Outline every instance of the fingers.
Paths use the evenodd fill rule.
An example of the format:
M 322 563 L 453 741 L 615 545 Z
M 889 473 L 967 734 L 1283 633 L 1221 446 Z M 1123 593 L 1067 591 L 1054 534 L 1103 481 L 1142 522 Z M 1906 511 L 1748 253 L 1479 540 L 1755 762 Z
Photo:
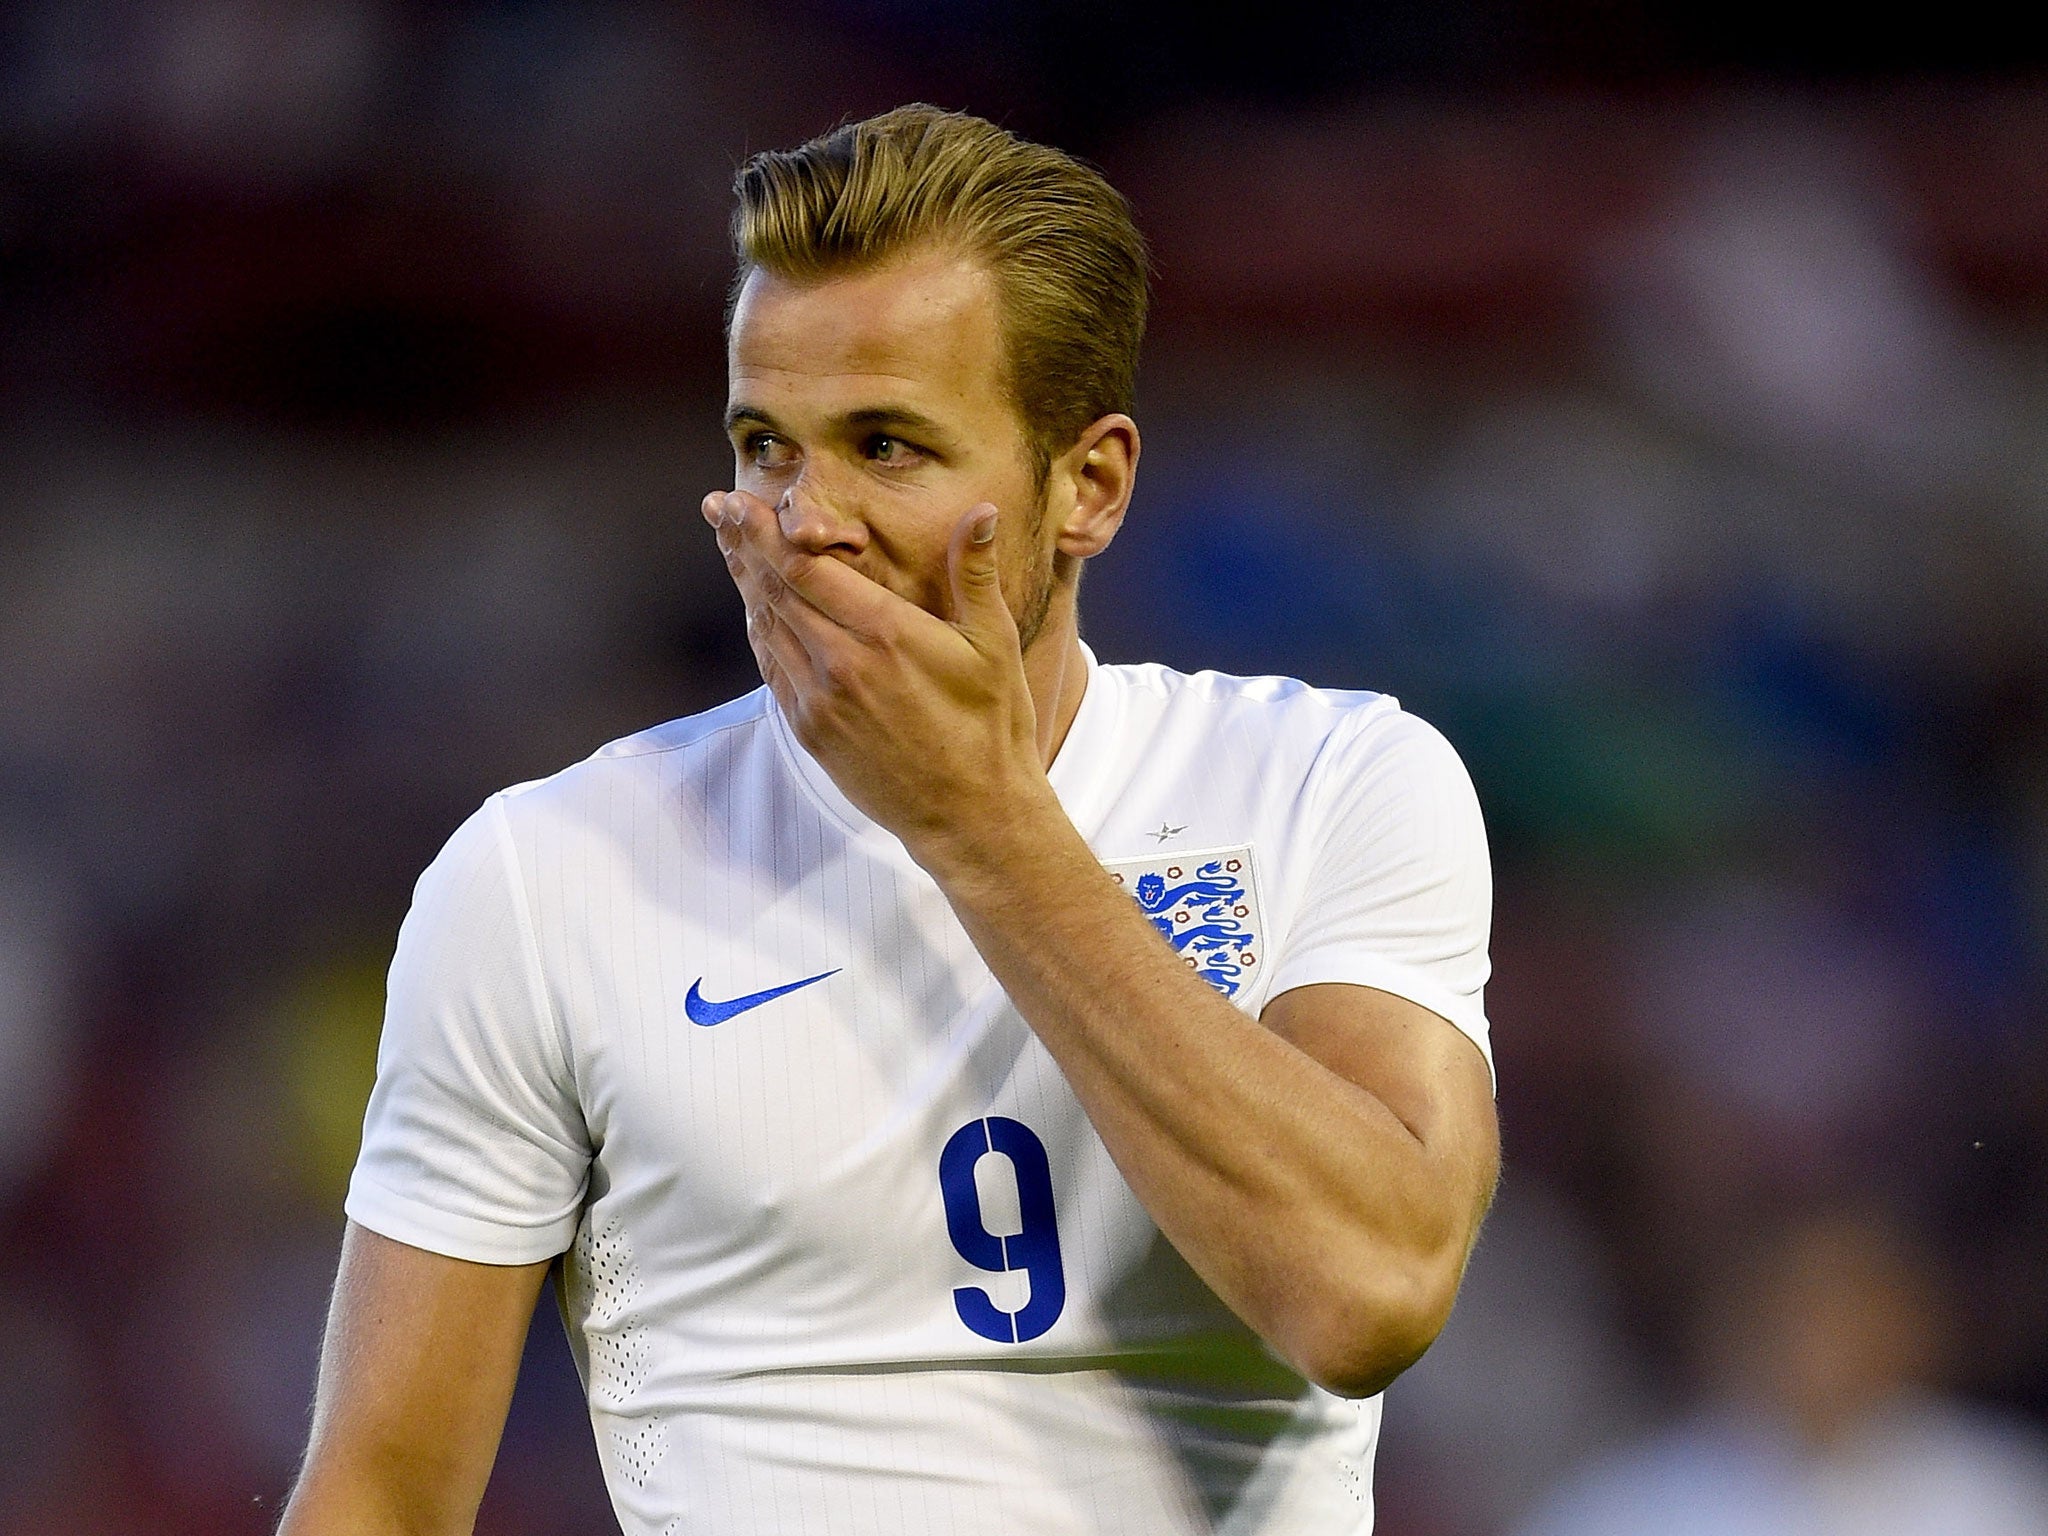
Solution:
M 989 502 L 976 503 L 959 518 L 950 536 L 947 557 L 952 622 L 948 624 L 866 576 L 841 559 L 799 548 L 788 539 L 773 507 L 746 491 L 707 494 L 701 508 L 749 613 L 749 636 L 766 679 L 771 668 L 799 688 L 838 671 L 848 661 L 847 646 L 894 648 L 905 643 L 936 658 L 965 636 L 976 650 L 989 657 L 1016 647 L 1017 633 L 1002 592 L 996 537 L 997 509 Z
M 802 697 L 816 689 L 817 677 L 813 660 L 796 633 L 781 621 L 771 607 L 765 605 L 749 607 L 746 632 L 761 675 L 784 712 L 798 719 Z
M 713 523 L 720 552 L 749 612 L 751 632 L 753 614 L 787 602 L 788 586 L 775 564 L 760 552 L 758 541 L 749 542 L 746 529 L 747 519 L 766 510 L 759 501 L 743 492 L 716 493 L 706 498 L 707 520 Z
M 981 649 L 1016 644 L 1016 626 L 1003 595 L 995 536 L 999 512 L 992 503 L 982 502 L 968 509 L 955 526 L 949 542 L 948 563 L 955 626 Z
M 718 547 L 745 607 L 747 639 L 762 677 L 787 710 L 795 705 L 798 693 L 809 686 L 816 675 L 811 656 L 798 633 L 784 619 L 786 609 L 802 602 L 791 594 L 775 568 L 749 552 L 745 531 L 747 518 L 765 513 L 765 504 L 745 493 L 717 491 L 704 497 L 699 510 L 715 530 Z
M 705 497 L 705 517 L 717 530 L 719 546 L 729 569 L 750 605 L 760 601 L 774 606 L 785 621 L 816 637 L 819 618 L 866 641 L 884 641 L 924 617 L 919 610 L 839 559 L 797 548 L 785 535 L 775 510 L 749 492 L 733 491 Z

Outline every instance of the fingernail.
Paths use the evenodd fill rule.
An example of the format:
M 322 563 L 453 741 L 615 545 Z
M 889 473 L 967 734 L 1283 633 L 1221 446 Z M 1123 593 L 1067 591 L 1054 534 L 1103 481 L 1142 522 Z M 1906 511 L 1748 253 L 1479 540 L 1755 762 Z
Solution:
M 979 517 L 970 530 L 971 542 L 979 547 L 989 544 L 995 536 L 997 515 L 993 510 Z

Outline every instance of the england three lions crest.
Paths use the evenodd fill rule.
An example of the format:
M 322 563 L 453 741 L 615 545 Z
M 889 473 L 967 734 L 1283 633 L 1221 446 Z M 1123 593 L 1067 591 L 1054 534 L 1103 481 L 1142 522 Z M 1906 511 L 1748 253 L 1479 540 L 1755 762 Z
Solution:
M 1252 869 L 1252 852 L 1246 847 L 1104 862 L 1113 879 L 1126 890 L 1190 968 L 1227 997 L 1236 997 L 1255 977 L 1265 963 L 1263 927 Z

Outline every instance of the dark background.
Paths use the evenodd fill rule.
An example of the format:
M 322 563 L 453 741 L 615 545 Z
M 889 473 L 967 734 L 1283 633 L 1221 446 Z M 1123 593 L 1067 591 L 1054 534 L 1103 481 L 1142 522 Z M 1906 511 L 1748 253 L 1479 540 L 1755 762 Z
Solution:
M 56 0 L 0 13 L 0 1530 L 71 1535 L 267 1531 L 299 1449 L 392 936 L 418 869 L 488 792 L 753 686 L 738 610 L 694 506 L 731 474 L 718 426 L 727 185 L 742 157 L 911 98 L 968 108 L 1095 159 L 1132 198 L 1156 250 L 1159 303 L 1141 394 L 1146 469 L 1128 530 L 1087 579 L 1083 629 L 1104 658 L 1275 672 L 1394 693 L 1451 735 L 1479 782 L 1498 861 L 1495 1025 L 1509 1174 L 1457 1323 L 1391 1396 L 1379 1487 L 1385 1536 L 1504 1533 L 1582 1460 L 1742 1391 L 1698 1347 L 1748 1271 L 1818 1221 L 1880 1230 L 1926 1284 L 1926 1363 L 1876 1395 L 1939 1392 L 2037 1438 L 2048 1387 L 2048 78 L 2020 28 L 1956 6 L 1824 19 L 1794 7 L 1552 3 L 1273 4 L 1207 14 L 1151 3 L 425 4 L 378 0 Z M 502 1535 L 612 1530 L 560 1329 L 543 1311 L 481 1530 Z

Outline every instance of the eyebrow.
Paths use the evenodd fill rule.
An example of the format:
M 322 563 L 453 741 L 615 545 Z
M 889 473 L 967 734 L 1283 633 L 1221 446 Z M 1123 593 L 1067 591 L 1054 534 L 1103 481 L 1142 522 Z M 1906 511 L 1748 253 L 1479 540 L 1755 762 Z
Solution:
M 945 438 L 951 436 L 940 423 L 928 416 L 907 406 L 887 404 L 849 411 L 837 419 L 840 425 L 853 429 L 894 429 L 934 438 Z M 778 426 L 771 414 L 764 409 L 737 401 L 725 413 L 725 428 L 729 435 L 744 425 L 757 425 L 773 431 Z
M 896 428 L 927 436 L 945 436 L 945 430 L 939 423 L 924 414 L 907 407 L 888 405 L 849 412 L 843 419 L 848 426 L 872 428 Z

